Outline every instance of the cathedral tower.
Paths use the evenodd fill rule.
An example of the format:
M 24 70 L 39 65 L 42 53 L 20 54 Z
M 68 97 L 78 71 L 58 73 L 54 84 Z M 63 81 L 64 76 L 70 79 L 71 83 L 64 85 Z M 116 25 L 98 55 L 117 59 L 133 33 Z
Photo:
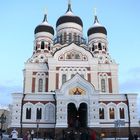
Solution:
M 33 129 L 37 138 L 38 134 L 40 134 L 40 139 L 48 136 L 48 132 L 50 137 L 54 137 L 58 140 L 63 138 L 64 135 L 69 136 L 70 130 L 74 130 L 77 133 L 73 133 L 74 137 L 77 134 L 81 135 L 85 133 L 90 136 L 91 131 L 97 130 L 97 135 L 103 133 L 105 137 L 115 137 L 114 133 L 116 130 L 114 126 L 114 122 L 123 122 L 123 128 L 124 136 L 127 136 L 127 128 L 131 123 L 132 127 L 137 127 L 138 123 L 136 109 L 136 94 L 119 94 L 118 73 L 118 64 L 113 60 L 109 54 L 109 47 L 107 37 L 107 31 L 105 27 L 99 23 L 97 15 L 95 14 L 93 26 L 90 27 L 87 32 L 87 42 L 83 35 L 83 22 L 80 17 L 75 15 L 72 10 L 71 3 L 69 0 L 67 12 L 65 14 L 59 17 L 56 23 L 56 34 L 54 29 L 48 22 L 46 13 L 45 12 L 43 22 L 37 26 L 34 31 L 33 55 L 26 61 L 24 71 L 24 88 L 22 94 L 16 93 L 13 94 L 12 116 L 11 126 L 20 129 L 23 134 L 29 130 Z

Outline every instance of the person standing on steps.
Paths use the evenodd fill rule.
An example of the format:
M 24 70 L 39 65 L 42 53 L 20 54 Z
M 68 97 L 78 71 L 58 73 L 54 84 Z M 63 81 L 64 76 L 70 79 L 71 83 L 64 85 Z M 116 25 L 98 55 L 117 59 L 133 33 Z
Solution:
M 17 140 L 18 136 L 18 132 L 15 130 L 17 129 L 13 129 L 13 131 L 11 133 L 12 140 Z
M 1 129 L 0 132 L 0 140 L 2 140 L 3 136 Z
M 34 130 L 31 130 L 31 140 L 33 140 L 34 136 Z
M 134 140 L 138 140 L 138 136 L 137 133 L 134 133 Z

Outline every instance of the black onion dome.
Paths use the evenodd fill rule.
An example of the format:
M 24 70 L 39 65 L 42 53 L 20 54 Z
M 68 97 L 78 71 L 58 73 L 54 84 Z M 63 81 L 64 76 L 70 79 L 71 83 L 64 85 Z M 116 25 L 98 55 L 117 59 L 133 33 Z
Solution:
M 94 24 L 93 27 L 89 28 L 88 32 L 87 33 L 88 36 L 92 35 L 90 34 L 98 33 L 102 33 L 106 35 L 107 35 L 107 31 L 105 27 L 99 24 L 99 22 L 97 16 L 95 16 Z
M 61 16 L 57 21 L 56 23 L 56 27 L 60 25 L 61 24 L 65 23 L 70 22 L 76 23 L 83 27 L 83 23 L 80 17 L 76 16 L 73 15 L 71 8 L 71 4 L 69 2 L 68 7 L 68 8 L 65 15 Z
M 54 31 L 53 27 L 48 24 L 47 20 L 47 16 L 45 13 L 44 17 L 43 22 L 35 28 L 34 33 L 35 34 L 41 32 L 48 32 L 52 34 L 53 35 L 54 35 Z
M 65 23 L 70 22 L 76 23 L 83 27 L 83 24 L 81 19 L 77 16 L 62 16 L 57 20 L 56 27 L 60 25 L 61 24 Z

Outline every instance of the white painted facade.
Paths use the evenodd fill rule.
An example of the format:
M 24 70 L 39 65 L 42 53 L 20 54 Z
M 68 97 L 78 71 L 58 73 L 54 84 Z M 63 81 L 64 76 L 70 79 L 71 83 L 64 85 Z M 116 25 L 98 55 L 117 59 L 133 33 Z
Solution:
M 60 40 L 55 43 L 53 34 L 49 30 L 42 31 L 35 33 L 34 47 L 33 54 L 27 61 L 23 72 L 24 74 L 24 88 L 22 94 L 16 93 L 13 94 L 12 119 L 10 127 L 16 127 L 21 128 L 21 124 L 23 128 L 36 128 L 38 122 L 40 128 L 67 128 L 69 124 L 68 119 L 68 104 L 73 103 L 77 109 L 77 111 L 82 103 L 86 104 L 87 108 L 87 126 L 92 128 L 96 127 L 103 128 L 114 127 L 114 120 L 122 120 L 126 122 L 124 127 L 128 127 L 128 104 L 130 109 L 130 118 L 132 127 L 138 127 L 137 110 L 137 106 L 136 102 L 137 98 L 137 94 L 120 94 L 118 84 L 118 64 L 113 60 L 109 54 L 108 50 L 108 46 L 107 35 L 101 32 L 94 32 L 88 36 L 88 41 L 85 43 L 81 42 L 81 37 L 83 37 L 82 27 L 80 24 L 73 22 L 66 22 L 60 24 L 56 29 L 56 38 L 61 36 Z M 96 28 L 97 22 L 95 19 L 95 24 L 89 29 Z M 100 110 L 104 110 L 102 113 L 103 117 L 100 119 Z M 42 25 L 46 25 L 48 28 L 48 22 L 47 24 L 45 20 Z M 111 119 L 110 113 L 113 109 L 113 115 Z M 121 113 L 124 115 L 120 116 L 120 110 L 124 110 Z M 73 14 L 66 14 L 68 16 L 73 16 Z M 126 95 L 129 98 L 127 103 Z M 78 91 L 76 94 L 76 90 Z

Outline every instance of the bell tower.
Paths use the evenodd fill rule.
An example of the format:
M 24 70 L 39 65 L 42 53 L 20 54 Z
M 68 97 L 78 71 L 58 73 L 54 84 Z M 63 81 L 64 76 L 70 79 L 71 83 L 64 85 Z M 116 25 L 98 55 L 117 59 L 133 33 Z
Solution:
M 49 78 L 48 57 L 53 55 L 52 54 L 53 40 L 54 34 L 54 30 L 52 26 L 48 23 L 47 19 L 47 15 L 45 12 L 44 17 L 44 18 L 41 24 L 40 24 L 35 28 L 34 33 L 35 38 L 34 42 L 33 55 L 29 58 L 25 64 L 24 75 L 24 90 L 25 94 L 28 93 L 39 93 L 43 92 L 43 93 L 48 91 L 48 82 Z
M 44 18 L 41 24 L 40 24 L 35 28 L 34 33 L 35 38 L 34 45 L 34 49 L 33 53 L 50 53 L 51 49 L 52 51 L 53 42 L 54 30 L 52 26 L 50 25 L 49 24 L 47 20 L 47 15 L 45 12 L 44 17 Z

